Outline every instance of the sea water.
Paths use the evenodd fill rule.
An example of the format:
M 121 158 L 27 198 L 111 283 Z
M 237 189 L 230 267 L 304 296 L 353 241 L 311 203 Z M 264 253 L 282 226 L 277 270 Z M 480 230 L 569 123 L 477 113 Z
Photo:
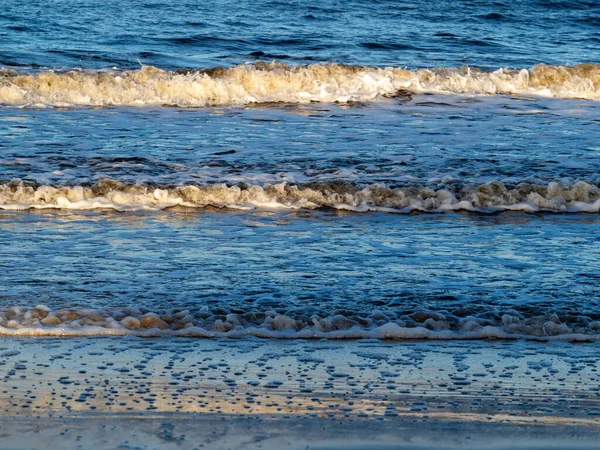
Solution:
M 4 1 L 0 24 L 0 334 L 26 336 L 140 335 L 145 336 L 307 338 L 599 340 L 600 336 L 600 172 L 600 65 L 600 6 L 588 1 L 324 1 L 316 2 L 74 1 Z

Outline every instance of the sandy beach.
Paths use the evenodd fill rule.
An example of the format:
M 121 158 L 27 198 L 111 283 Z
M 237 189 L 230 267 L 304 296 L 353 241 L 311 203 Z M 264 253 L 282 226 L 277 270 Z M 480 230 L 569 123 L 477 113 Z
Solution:
M 0 448 L 108 448 L 147 449 L 159 448 L 270 449 L 384 449 L 475 448 L 504 449 L 593 449 L 600 438 L 600 394 L 597 369 L 599 349 L 592 344 L 513 342 L 455 342 L 309 341 L 162 339 L 89 338 L 84 341 L 46 338 L 32 339 L 7 338 L 3 341 L 0 359 L 2 366 Z

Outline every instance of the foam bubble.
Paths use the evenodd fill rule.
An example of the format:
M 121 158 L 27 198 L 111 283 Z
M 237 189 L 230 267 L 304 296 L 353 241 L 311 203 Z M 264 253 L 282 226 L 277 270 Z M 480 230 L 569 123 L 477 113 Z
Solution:
M 150 66 L 131 71 L 96 71 L 44 72 L 25 74 L 12 71 L 0 71 L 0 104 L 10 105 L 91 106 L 117 105 L 122 106 L 173 105 L 192 107 L 278 102 L 292 103 L 369 101 L 406 93 L 429 92 L 490 95 L 503 94 L 522 94 L 571 99 L 600 99 L 600 66 L 592 63 L 569 66 L 550 66 L 541 64 L 529 69 L 515 70 L 501 69 L 491 72 L 480 71 L 470 67 L 410 70 L 399 68 L 381 68 L 332 64 L 300 66 L 291 66 L 281 63 L 264 63 L 260 62 L 227 68 L 220 67 L 208 70 L 194 70 L 170 72 Z
M 169 310 L 143 313 L 135 308 L 115 308 L 99 309 L 77 308 L 54 310 L 41 305 L 33 308 L 25 307 L 0 308 L 0 335 L 19 336 L 59 336 L 122 335 L 151 336 L 170 335 L 206 338 L 240 338 L 249 336 L 278 339 L 361 339 L 365 338 L 386 339 L 433 339 L 437 340 L 476 339 L 511 339 L 600 341 L 600 324 L 584 314 L 559 315 L 550 312 L 527 316 L 510 310 L 504 314 L 494 310 L 484 312 L 477 316 L 458 317 L 447 311 L 416 311 L 412 313 L 388 311 L 348 311 L 331 315 L 324 311 L 309 316 L 294 310 L 286 313 L 272 311 L 223 314 L 221 310 L 213 313 L 205 308 L 199 311 L 179 310 Z
M 600 211 L 600 189 L 596 184 L 579 181 L 568 183 L 552 182 L 548 184 L 540 184 L 525 182 L 510 186 L 497 181 L 471 186 L 449 185 L 443 188 L 434 189 L 426 186 L 413 186 L 401 188 L 391 188 L 381 185 L 359 186 L 355 184 L 339 182 L 300 185 L 284 183 L 275 184 L 232 186 L 224 184 L 188 185 L 161 188 L 153 185 L 125 184 L 108 179 L 91 186 L 70 186 L 56 187 L 44 185 L 36 186 L 16 180 L 6 184 L 0 184 L 0 209 L 11 210 L 44 209 L 71 209 L 75 210 L 112 209 L 119 211 L 156 210 L 179 206 L 198 208 L 211 207 L 242 209 L 264 208 L 303 209 L 331 208 L 358 212 L 379 211 L 402 213 L 417 211 L 442 213 L 452 211 L 494 212 L 507 210 L 596 213 Z

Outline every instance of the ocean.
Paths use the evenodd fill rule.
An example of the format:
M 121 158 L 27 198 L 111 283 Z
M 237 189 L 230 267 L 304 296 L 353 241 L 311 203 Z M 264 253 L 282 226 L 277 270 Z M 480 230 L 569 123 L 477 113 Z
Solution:
M 339 353 L 348 376 L 329 369 L 329 378 L 347 382 L 360 364 L 381 364 L 358 350 L 363 346 L 382 346 L 385 361 L 412 361 L 411 378 L 420 371 L 419 347 L 435 360 L 438 350 L 455 356 L 453 370 L 472 372 L 483 357 L 462 370 L 460 355 L 491 351 L 512 378 L 511 364 L 503 359 L 504 351 L 546 356 L 516 372 L 536 390 L 527 370 L 547 371 L 555 389 L 564 368 L 552 358 L 584 358 L 594 367 L 600 333 L 600 3 L 586 0 L 462 0 L 181 1 L 3 0 L 0 15 L 0 336 L 0 363 L 19 375 L 18 353 L 34 347 L 40 356 L 60 346 L 70 360 L 73 348 L 109 346 L 78 357 L 91 367 L 101 355 L 120 347 L 128 355 L 147 352 L 141 372 L 160 351 L 192 354 L 200 366 L 202 352 L 236 352 L 220 363 L 238 365 L 235 381 L 252 365 L 243 354 L 273 345 L 281 356 L 301 347 L 308 353 L 323 350 L 323 357 L 297 359 L 318 366 Z M 595 369 L 584 374 L 573 359 L 565 383 L 586 386 L 599 382 Z M 61 384 L 83 366 L 74 364 L 65 375 L 42 375 Z M 597 426 L 597 402 L 580 413 Z M 56 413 L 58 402 L 37 407 Z M 536 403 L 535 415 L 553 415 Z M 407 410 L 430 417 L 412 403 Z M 4 407 L 4 415 L 14 413 L 15 403 Z M 395 420 L 388 407 L 382 418 Z M 490 365 L 478 369 L 498 375 Z M 291 369 L 282 363 L 277 373 Z
M 360 2 L 267 2 L 258 7 L 251 2 L 27 2 L 8 2 L 3 5 L 0 57 L 0 207 L 2 284 L 0 288 L 1 332 L 6 335 L 171 334 L 194 336 L 457 338 L 490 337 L 596 339 L 600 331 L 599 173 L 600 67 L 596 65 L 600 8 L 593 2 Z M 163 316 L 160 330 L 139 321 L 149 315 Z

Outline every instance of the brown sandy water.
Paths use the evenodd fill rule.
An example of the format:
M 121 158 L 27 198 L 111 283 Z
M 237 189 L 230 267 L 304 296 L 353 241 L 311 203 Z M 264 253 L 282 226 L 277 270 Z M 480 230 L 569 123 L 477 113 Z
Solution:
M 593 448 L 600 435 L 600 378 L 598 374 L 598 346 L 562 343 L 500 342 L 387 343 L 373 340 L 316 342 L 296 341 L 105 338 L 67 339 L 10 339 L 0 343 L 0 448 L 338 448 Z

